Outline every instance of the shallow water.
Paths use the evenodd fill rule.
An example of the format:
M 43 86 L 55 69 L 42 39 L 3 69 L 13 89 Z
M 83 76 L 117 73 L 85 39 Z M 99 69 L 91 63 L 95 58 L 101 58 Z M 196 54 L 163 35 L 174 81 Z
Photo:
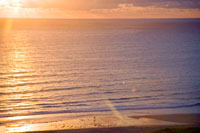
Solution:
M 138 113 L 199 113 L 200 111 L 200 53 L 200 19 L 160 20 L 74 20 L 16 19 L 12 20 L 0 19 L 0 119 L 2 124 L 12 122 L 31 116 L 47 117 L 46 121 L 56 117 L 62 113 L 66 116 L 79 117 L 83 115 L 104 114 L 111 114 L 114 112 L 129 114 Z

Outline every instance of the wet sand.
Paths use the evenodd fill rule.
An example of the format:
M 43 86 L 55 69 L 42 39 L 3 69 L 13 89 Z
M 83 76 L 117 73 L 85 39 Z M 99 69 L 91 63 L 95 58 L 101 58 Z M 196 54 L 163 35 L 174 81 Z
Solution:
M 168 133 L 169 129 L 170 130 L 174 131 L 172 130 L 180 131 L 180 133 L 183 133 L 183 131 L 186 131 L 186 133 L 190 133 L 190 130 L 193 133 L 199 133 L 200 131 L 200 127 L 186 126 L 155 126 L 147 127 L 143 126 L 145 127 L 124 127 L 108 128 L 97 128 L 85 129 L 69 130 L 61 130 L 49 131 L 33 132 L 31 133 L 67 133 L 65 132 L 70 133 L 160 133 L 162 130 L 162 133 Z M 163 132 L 164 131 L 166 132 Z
M 133 132 L 140 133 L 144 133 L 163 129 L 168 128 L 183 128 L 196 127 L 200 127 L 200 114 L 173 114 L 171 115 L 147 115 L 125 116 L 102 116 L 78 119 L 61 121 L 57 122 L 50 123 L 36 124 L 32 124 L 19 127 L 9 128 L 4 129 L 5 132 L 40 132 L 38 133 L 47 132 L 53 132 L 57 133 L 62 132 L 77 133 L 98 133 L 102 132 L 121 133 Z M 198 128 L 194 129 L 199 131 L 199 128 L 197 129 Z
M 133 116 L 131 117 L 136 119 L 143 118 L 147 118 L 160 120 L 165 121 L 180 123 L 186 123 L 191 124 L 200 125 L 200 114 L 170 114 L 166 115 L 147 115 Z

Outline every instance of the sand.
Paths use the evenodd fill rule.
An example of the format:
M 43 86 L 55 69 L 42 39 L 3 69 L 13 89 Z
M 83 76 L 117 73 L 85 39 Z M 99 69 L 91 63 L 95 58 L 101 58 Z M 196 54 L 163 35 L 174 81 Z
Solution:
M 0 130 L 4 132 L 57 132 L 67 132 L 72 133 L 70 132 L 91 133 L 107 132 L 120 133 L 133 132 L 140 133 L 144 133 L 157 130 L 168 128 L 184 128 L 195 127 L 200 127 L 200 114 L 180 114 L 162 115 L 158 114 L 160 115 L 145 115 L 123 116 L 102 116 L 94 117 L 96 116 L 86 118 L 69 120 L 62 121 L 50 123 L 34 124 L 25 125 L 20 127 L 0 127 Z M 199 132 L 199 128 L 198 129 L 196 128 Z

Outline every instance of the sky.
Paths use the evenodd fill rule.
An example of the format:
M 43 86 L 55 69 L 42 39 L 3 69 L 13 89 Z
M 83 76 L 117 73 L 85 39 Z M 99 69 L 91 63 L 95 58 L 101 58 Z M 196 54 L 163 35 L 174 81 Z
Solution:
M 200 0 L 0 0 L 0 17 L 3 18 L 73 18 L 71 19 L 78 18 L 136 18 L 200 18 Z

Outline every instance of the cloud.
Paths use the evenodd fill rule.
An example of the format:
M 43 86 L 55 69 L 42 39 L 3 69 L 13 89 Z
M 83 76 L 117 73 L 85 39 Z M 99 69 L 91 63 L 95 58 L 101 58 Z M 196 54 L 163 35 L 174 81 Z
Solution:
M 138 19 L 145 18 L 200 18 L 200 10 L 198 9 L 185 9 L 171 8 L 153 7 L 143 7 L 135 6 L 131 4 L 121 4 L 118 8 L 110 9 L 98 9 L 92 10 L 93 13 L 104 18 L 140 18 Z
M 200 9 L 200 0 L 24 0 L 22 1 L 21 2 L 22 6 L 28 8 L 54 8 L 72 10 L 83 10 L 102 9 L 106 9 L 117 8 L 119 5 L 124 4 L 131 4 L 135 6 L 142 7 L 150 7 L 167 8 L 171 8 L 190 9 Z
M 25 1 L 21 1 L 22 6 L 28 8 L 54 8 L 71 10 L 82 10 L 99 9 L 105 9 L 114 8 L 118 6 L 123 0 L 23 0 Z
M 194 8 L 192 9 L 198 8 L 199 10 L 200 6 L 200 0 L 129 0 L 134 2 L 132 2 L 132 3 L 137 6 L 152 6 L 157 7 L 172 8 Z
M 200 0 L 0 0 L 0 17 L 39 17 L 44 18 L 42 17 L 53 18 L 179 18 L 190 18 L 188 17 L 195 18 L 200 18 Z M 11 8 L 16 7 L 18 8 Z

